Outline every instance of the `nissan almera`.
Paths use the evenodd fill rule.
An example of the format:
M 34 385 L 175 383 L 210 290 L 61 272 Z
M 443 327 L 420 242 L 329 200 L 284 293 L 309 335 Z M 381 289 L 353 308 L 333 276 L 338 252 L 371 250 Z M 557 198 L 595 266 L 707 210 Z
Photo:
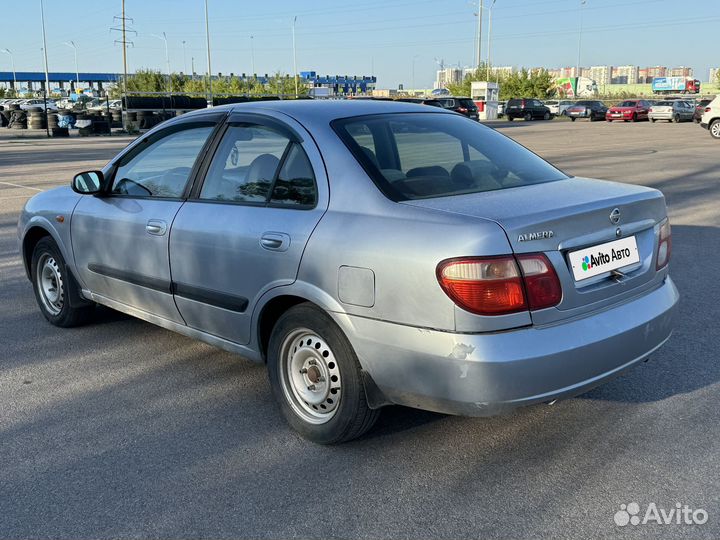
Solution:
M 97 303 L 267 364 L 272 390 L 286 420 L 302 435 L 321 444 L 354 439 L 370 429 L 384 405 L 396 404 L 453 414 L 483 416 L 583 393 L 652 355 L 671 335 L 678 293 L 668 273 L 672 237 L 662 193 L 640 186 L 569 176 L 500 133 L 454 113 L 413 104 L 370 101 L 282 101 L 225 106 L 183 115 L 142 135 L 101 170 L 79 173 L 70 185 L 41 193 L 27 201 L 18 228 L 22 256 L 42 314 L 53 325 L 69 327 L 91 320 Z

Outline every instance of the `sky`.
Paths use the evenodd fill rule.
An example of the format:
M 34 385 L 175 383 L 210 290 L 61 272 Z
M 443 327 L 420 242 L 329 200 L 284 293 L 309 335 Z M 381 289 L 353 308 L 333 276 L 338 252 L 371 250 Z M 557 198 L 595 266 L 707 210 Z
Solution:
M 474 63 L 477 1 L 461 0 L 208 0 L 212 67 L 214 73 L 251 73 L 253 61 L 257 73 L 293 72 L 292 21 L 296 20 L 296 49 L 298 70 L 334 75 L 377 75 L 379 88 L 406 87 L 431 88 L 439 64 L 468 66 Z M 720 15 L 720 0 L 587 0 L 582 7 L 581 65 L 693 66 L 696 78 L 707 80 L 709 67 L 720 65 L 720 51 L 716 39 Z M 491 52 L 493 65 L 563 67 L 577 64 L 581 0 L 497 0 L 492 12 Z M 132 18 L 128 57 L 129 71 L 139 68 L 166 69 L 164 42 L 153 34 L 167 36 L 171 70 L 189 72 L 193 61 L 198 74 L 206 71 L 204 0 L 126 0 L 126 16 Z M 61 0 L 44 0 L 49 71 L 74 71 L 73 49 L 65 43 L 71 40 L 77 45 L 79 71 L 122 72 L 122 47 L 114 42 L 121 35 L 109 28 L 118 26 L 122 0 L 95 0 L 86 3 Z M 17 71 L 43 71 L 40 0 L 25 0 L 21 9 L 16 1 L 0 0 L 0 49 L 11 49 Z M 487 53 L 488 9 L 483 10 L 483 60 Z M 0 53 L 0 71 L 10 71 L 10 56 Z M 493 0 L 483 0 L 486 8 Z

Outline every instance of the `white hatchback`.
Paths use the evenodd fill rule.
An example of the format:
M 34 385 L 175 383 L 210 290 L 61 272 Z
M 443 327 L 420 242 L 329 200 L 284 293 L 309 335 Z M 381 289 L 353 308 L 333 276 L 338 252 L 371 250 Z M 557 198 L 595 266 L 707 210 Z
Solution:
M 708 129 L 712 137 L 716 139 L 720 139 L 720 97 L 715 97 L 706 107 L 703 113 L 700 124 L 703 128 Z

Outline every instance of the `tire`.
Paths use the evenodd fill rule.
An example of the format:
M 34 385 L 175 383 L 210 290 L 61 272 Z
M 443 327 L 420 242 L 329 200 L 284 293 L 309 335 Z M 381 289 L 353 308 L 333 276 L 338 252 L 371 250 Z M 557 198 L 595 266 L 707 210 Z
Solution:
M 651 123 L 655 123 L 656 121 L 656 119 L 654 118 L 650 118 Z
M 612 123 L 613 120 L 611 119 L 607 119 L 606 117 L 606 121 L 609 123 Z
M 49 237 L 45 237 L 38 242 L 34 249 L 31 262 L 31 270 L 32 282 L 36 300 L 44 317 L 52 324 L 59 327 L 72 327 L 80 325 L 86 322 L 92 314 L 94 306 L 92 304 L 80 307 L 71 307 L 70 297 L 80 297 L 78 287 L 74 279 L 70 274 L 63 257 L 55 242 Z
M 543 116 L 543 120 L 547 120 L 546 121 L 551 119 L 551 116 L 549 112 L 545 112 Z
M 638 121 L 638 117 L 637 113 L 633 113 L 632 122 L 636 122 Z
M 709 126 L 709 131 L 711 136 L 716 139 L 720 139 L 720 119 L 716 119 L 711 122 Z
M 571 121 L 574 122 L 576 121 L 576 118 L 574 117 L 570 117 Z
M 673 121 L 675 123 L 680 123 L 680 117 L 677 113 L 675 116 L 674 114 Z
M 508 115 L 507 117 L 507 121 L 511 122 L 515 119 L 513 117 Z
M 524 119 L 526 121 L 532 121 L 533 117 L 532 113 L 531 112 L 527 112 L 526 114 L 525 112 Z
M 272 330 L 267 355 L 268 374 L 273 393 L 283 415 L 292 428 L 306 439 L 321 444 L 335 444 L 345 442 L 359 437 L 371 428 L 379 416 L 379 410 L 369 409 L 362 381 L 359 362 L 349 342 L 341 330 L 320 308 L 308 303 L 303 303 L 291 308 L 280 317 Z

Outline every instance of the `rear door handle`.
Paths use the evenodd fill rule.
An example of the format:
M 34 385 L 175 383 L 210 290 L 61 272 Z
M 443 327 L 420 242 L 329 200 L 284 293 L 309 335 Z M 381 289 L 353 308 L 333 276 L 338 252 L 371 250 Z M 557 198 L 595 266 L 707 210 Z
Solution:
M 153 235 L 161 236 L 165 234 L 167 230 L 167 225 L 165 221 L 156 219 L 152 219 L 147 222 L 146 227 L 146 232 Z
M 260 239 L 260 244 L 262 248 L 274 251 L 287 251 L 290 244 L 290 236 L 284 233 L 274 232 L 265 232 Z

